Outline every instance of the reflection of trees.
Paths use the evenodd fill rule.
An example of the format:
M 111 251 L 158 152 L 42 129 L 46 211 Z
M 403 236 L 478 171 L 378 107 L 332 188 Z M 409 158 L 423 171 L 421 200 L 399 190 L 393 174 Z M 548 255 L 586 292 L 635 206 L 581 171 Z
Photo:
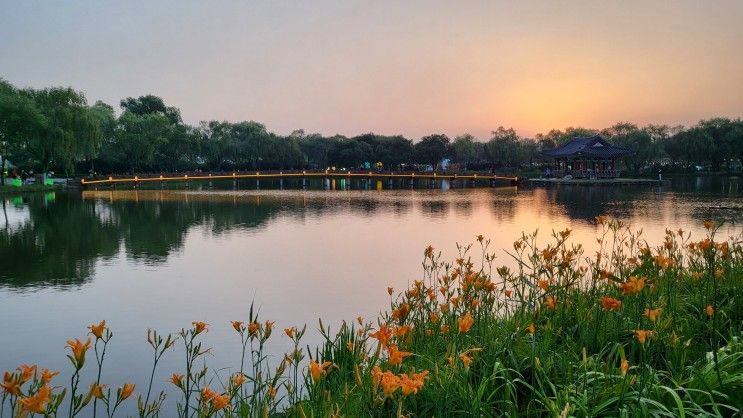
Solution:
M 262 227 L 278 216 L 302 219 L 346 212 L 367 216 L 385 212 L 398 215 L 410 212 L 415 200 L 406 198 L 333 194 L 326 192 L 310 192 L 304 195 L 290 194 L 276 196 L 234 193 L 186 193 L 155 191 L 128 191 L 85 192 L 82 199 L 72 194 L 61 193 L 51 201 L 40 195 L 29 196 L 23 203 L 29 210 L 29 220 L 18 227 L 0 229 L 0 262 L 4 268 L 0 272 L 0 286 L 18 287 L 56 285 L 78 285 L 93 277 L 95 264 L 99 259 L 117 256 L 122 245 L 129 259 L 152 263 L 164 262 L 170 254 L 181 249 L 190 230 L 197 226 L 214 235 L 237 229 L 253 229 Z M 434 212 L 445 210 L 449 205 L 441 200 L 419 202 L 420 206 Z
M 574 219 L 593 220 L 596 216 L 603 215 L 622 217 L 629 213 L 635 212 L 637 201 L 642 199 L 654 191 L 647 187 L 603 186 L 586 186 L 580 185 L 572 186 L 561 185 L 546 188 L 547 202 L 561 205 L 569 218 Z
M 104 222 L 96 215 L 94 202 L 84 202 L 77 198 L 71 198 L 62 194 L 52 202 L 47 202 L 44 195 L 32 195 L 27 198 L 30 220 L 17 229 L 9 230 L 0 230 L 0 285 L 23 286 L 42 283 L 47 284 L 75 284 L 83 282 L 91 276 L 97 259 L 110 257 L 116 254 L 119 245 L 118 241 L 117 226 L 110 222 Z

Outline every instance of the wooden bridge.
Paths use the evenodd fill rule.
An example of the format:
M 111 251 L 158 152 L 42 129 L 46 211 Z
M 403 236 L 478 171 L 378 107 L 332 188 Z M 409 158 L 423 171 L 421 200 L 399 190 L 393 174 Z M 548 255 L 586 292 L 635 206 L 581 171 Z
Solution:
M 215 173 L 204 174 L 202 173 L 177 175 L 173 174 L 166 174 L 146 176 L 120 177 L 111 176 L 104 178 L 81 179 L 81 184 L 84 189 L 93 186 L 101 186 L 121 184 L 132 184 L 176 182 L 223 180 L 237 180 L 248 179 L 252 180 L 271 179 L 298 178 L 305 179 L 309 178 L 342 179 L 360 178 L 369 179 L 397 179 L 414 181 L 421 180 L 478 181 L 488 181 L 492 187 L 497 182 L 504 181 L 513 186 L 518 184 L 520 178 L 490 174 L 475 173 L 469 174 L 425 172 L 390 172 L 368 171 L 308 171 L 284 171 Z

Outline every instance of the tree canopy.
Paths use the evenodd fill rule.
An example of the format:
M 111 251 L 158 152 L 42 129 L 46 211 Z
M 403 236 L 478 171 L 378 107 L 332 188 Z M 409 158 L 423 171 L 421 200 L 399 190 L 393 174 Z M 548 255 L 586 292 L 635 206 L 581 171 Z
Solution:
M 285 136 L 272 132 L 263 124 L 255 121 L 204 121 L 195 126 L 184 123 L 179 109 L 157 96 L 128 97 L 120 101 L 118 110 L 102 101 L 89 106 L 84 95 L 70 88 L 18 89 L 0 78 L 0 168 L 8 161 L 26 172 L 57 170 L 73 175 L 151 172 L 306 169 L 382 167 L 388 170 L 438 168 L 443 159 L 451 159 L 454 169 L 518 171 L 546 162 L 539 151 L 564 144 L 574 137 L 600 134 L 614 144 L 631 148 L 636 152 L 625 160 L 627 169 L 637 173 L 647 172 L 661 166 L 682 170 L 695 170 L 699 167 L 715 170 L 739 169 L 743 153 L 743 123 L 740 119 L 716 118 L 703 120 L 691 127 L 656 125 L 639 126 L 628 122 L 621 122 L 604 129 L 569 127 L 563 130 L 554 129 L 531 138 L 521 136 L 512 128 L 500 126 L 487 138 L 479 139 L 467 133 L 451 139 L 443 134 L 431 134 L 416 140 L 399 135 L 387 136 L 371 132 L 351 137 L 340 135 L 327 136 L 298 129 Z

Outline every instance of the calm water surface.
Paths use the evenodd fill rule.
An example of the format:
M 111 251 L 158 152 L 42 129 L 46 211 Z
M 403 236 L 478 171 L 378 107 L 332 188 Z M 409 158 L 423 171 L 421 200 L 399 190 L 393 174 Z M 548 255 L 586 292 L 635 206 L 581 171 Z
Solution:
M 147 328 L 174 333 L 198 319 L 212 324 L 204 340 L 215 349 L 208 361 L 213 369 L 239 367 L 239 340 L 227 321 L 246 318 L 251 300 L 260 308 L 261 318 L 275 320 L 277 328 L 308 324 L 307 344 L 317 344 L 317 317 L 331 324 L 360 315 L 373 319 L 389 302 L 386 286 L 401 290 L 420 275 L 423 249 L 430 244 L 453 258 L 456 242 L 469 243 L 480 233 L 492 239 L 492 247 L 499 255 L 497 263 L 510 264 L 503 251 L 524 231 L 540 230 L 545 237 L 551 229 L 573 228 L 573 239 L 585 243 L 589 254 L 598 228 L 591 221 L 598 214 L 609 214 L 642 229 L 650 244 L 660 243 L 666 227 L 693 231 L 698 238 L 702 235 L 701 221 L 710 218 L 724 220 L 723 235 L 728 236 L 743 232 L 743 179 L 688 179 L 663 188 L 641 187 L 585 187 L 449 189 L 364 191 L 258 190 L 92 191 L 1 197 L 5 204 L 0 239 L 0 371 L 13 369 L 21 363 L 34 363 L 56 370 L 69 370 L 64 348 L 66 339 L 85 336 L 87 325 L 105 318 L 114 333 L 102 381 L 117 384 L 131 380 L 143 389 L 152 363 L 144 335 Z M 171 372 L 182 371 L 182 352 L 175 351 L 164 356 L 155 383 L 164 388 Z M 278 358 L 290 348 L 288 339 L 277 331 L 268 349 Z M 165 402 L 172 407 L 174 398 Z

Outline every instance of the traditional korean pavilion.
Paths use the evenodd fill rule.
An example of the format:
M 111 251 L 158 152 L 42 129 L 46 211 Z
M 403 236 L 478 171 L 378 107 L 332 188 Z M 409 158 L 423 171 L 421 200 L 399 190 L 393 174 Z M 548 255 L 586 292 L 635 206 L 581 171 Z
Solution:
M 629 148 L 614 146 L 598 135 L 590 137 L 576 137 L 560 147 L 542 150 L 542 155 L 553 158 L 554 162 L 550 173 L 557 176 L 565 176 L 570 175 L 575 178 L 614 178 L 619 176 L 619 171 L 616 164 L 616 158 L 633 155 L 634 151 Z

